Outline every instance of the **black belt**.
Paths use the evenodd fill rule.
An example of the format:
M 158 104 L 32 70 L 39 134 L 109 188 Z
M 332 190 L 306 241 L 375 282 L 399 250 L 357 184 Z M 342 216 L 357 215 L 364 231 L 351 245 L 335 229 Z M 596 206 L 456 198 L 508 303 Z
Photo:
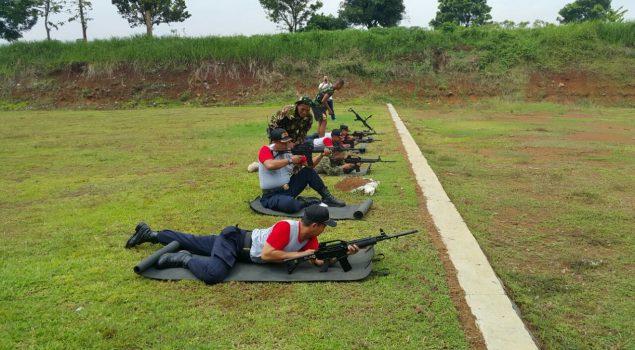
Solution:
M 250 249 L 252 244 L 252 231 L 244 231 L 245 233 L 244 240 L 243 249 Z
M 250 251 L 250 250 L 252 243 L 252 231 L 244 231 L 244 234 L 243 247 L 240 252 L 238 257 L 240 261 L 251 262 Z
M 283 185 L 285 186 L 281 186 L 270 189 L 262 189 L 263 196 L 264 195 L 266 195 L 279 192 L 283 192 L 289 189 L 288 184 Z

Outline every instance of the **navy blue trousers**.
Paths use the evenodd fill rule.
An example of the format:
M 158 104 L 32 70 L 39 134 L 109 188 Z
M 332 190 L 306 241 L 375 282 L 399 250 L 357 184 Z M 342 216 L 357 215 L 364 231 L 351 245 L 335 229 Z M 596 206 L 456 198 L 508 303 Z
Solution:
M 283 190 L 265 195 L 260 200 L 262 205 L 267 208 L 288 213 L 296 213 L 302 209 L 302 203 L 295 198 L 305 189 L 307 185 L 316 191 L 319 192 L 323 190 L 325 186 L 323 181 L 314 169 L 309 167 L 305 167 L 292 176 L 289 183 L 289 189 L 283 192 Z M 328 159 L 324 159 L 321 161 L 328 161 Z
M 222 282 L 236 262 L 240 253 L 244 246 L 245 231 L 233 226 L 229 226 L 222 230 L 219 235 L 195 235 L 168 230 L 158 232 L 158 241 L 165 246 L 173 241 L 179 242 L 181 248 L 197 255 L 202 255 L 206 257 L 193 257 L 186 266 L 198 279 L 210 284 Z

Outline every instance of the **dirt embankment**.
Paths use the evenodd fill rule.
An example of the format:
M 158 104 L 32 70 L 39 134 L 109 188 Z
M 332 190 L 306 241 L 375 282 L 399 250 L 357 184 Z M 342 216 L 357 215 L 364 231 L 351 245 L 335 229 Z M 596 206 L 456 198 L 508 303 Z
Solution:
M 261 101 L 276 97 L 313 94 L 316 89 L 315 77 L 287 76 L 271 68 L 253 67 L 230 67 L 212 63 L 179 70 L 160 69 L 142 72 L 130 66 L 122 66 L 98 72 L 87 64 L 77 64 L 42 75 L 23 75 L 4 83 L 4 98 L 14 101 L 24 101 L 37 108 L 73 108 L 78 107 L 101 108 L 120 108 L 161 104 L 175 102 L 202 105 L 236 105 Z M 364 96 L 371 98 L 378 96 L 412 98 L 427 102 L 453 103 L 497 96 L 520 96 L 529 101 L 545 101 L 566 103 L 584 100 L 602 104 L 635 104 L 635 83 L 618 83 L 584 72 L 572 72 L 559 73 L 533 73 L 528 76 L 524 87 L 514 83 L 488 82 L 473 74 L 449 74 L 441 79 L 434 76 L 380 83 L 370 79 L 348 78 L 346 87 L 340 94 L 341 98 Z

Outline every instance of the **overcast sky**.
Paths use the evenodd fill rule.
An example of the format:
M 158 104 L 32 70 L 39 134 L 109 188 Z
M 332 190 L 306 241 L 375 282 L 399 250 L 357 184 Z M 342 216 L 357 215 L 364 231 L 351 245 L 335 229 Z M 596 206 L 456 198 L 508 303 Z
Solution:
M 186 0 L 187 8 L 192 16 L 184 22 L 155 26 L 155 35 L 163 35 L 176 32 L 180 35 L 193 36 L 213 36 L 266 34 L 281 32 L 281 29 L 267 19 L 264 11 L 257 0 Z M 574 0 L 489 0 L 488 3 L 492 8 L 491 14 L 494 21 L 511 20 L 515 22 L 541 20 L 555 23 L 560 8 Z M 123 37 L 146 32 L 144 27 L 130 28 L 126 20 L 120 17 L 110 0 L 93 0 L 93 9 L 89 15 L 94 19 L 88 23 L 88 40 L 116 37 Z M 403 0 L 406 7 L 405 19 L 401 22 L 401 26 L 417 26 L 426 27 L 437 11 L 437 0 Z M 80 23 L 72 22 L 51 33 L 53 39 L 64 40 L 74 40 L 82 37 Z M 635 0 L 613 0 L 612 4 L 613 8 L 622 7 L 628 11 L 624 17 L 629 20 L 635 20 Z M 42 40 L 47 37 L 41 20 L 33 28 L 24 34 L 23 40 Z M 336 14 L 341 0 L 322 0 L 324 4 L 322 12 L 329 14 Z

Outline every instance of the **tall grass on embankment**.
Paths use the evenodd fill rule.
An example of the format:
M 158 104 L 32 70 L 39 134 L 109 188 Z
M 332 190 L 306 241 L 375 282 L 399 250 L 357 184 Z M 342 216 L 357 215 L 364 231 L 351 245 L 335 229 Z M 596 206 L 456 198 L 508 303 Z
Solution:
M 88 43 L 49 41 L 16 43 L 0 47 L 0 73 L 7 75 L 31 68 L 48 70 L 78 62 L 106 65 L 134 63 L 143 67 L 179 67 L 209 60 L 237 63 L 285 64 L 304 62 L 338 74 L 349 73 L 372 76 L 389 77 L 396 74 L 391 68 L 408 66 L 417 71 L 432 71 L 442 55 L 453 57 L 451 69 L 461 70 L 498 71 L 526 64 L 543 68 L 560 68 L 588 64 L 618 57 L 633 59 L 635 44 L 635 22 L 621 23 L 586 23 L 573 25 L 518 29 L 502 29 L 491 27 L 459 28 L 450 32 L 424 30 L 419 28 L 395 28 L 364 30 L 321 31 L 289 34 L 197 38 L 169 37 L 153 38 L 139 37 L 93 41 Z M 281 68 L 293 74 L 293 67 L 283 65 Z
M 107 84 L 103 77 L 120 76 L 122 82 L 130 77 L 131 70 L 143 76 L 138 82 L 127 82 L 127 86 L 151 83 L 154 96 L 185 99 L 206 94 L 207 86 L 197 86 L 212 80 L 232 79 L 242 84 L 245 73 L 270 90 L 289 95 L 294 93 L 272 83 L 285 80 L 290 85 L 325 75 L 356 81 L 358 86 L 389 83 L 385 89 L 392 98 L 406 98 L 462 95 L 478 97 L 501 96 L 526 97 L 527 86 L 533 76 L 539 76 L 539 87 L 553 80 L 549 74 L 581 72 L 588 81 L 601 81 L 600 91 L 593 92 L 602 99 L 606 91 L 615 91 L 616 100 L 630 100 L 635 92 L 635 22 L 622 23 L 586 23 L 571 25 L 508 29 L 491 26 L 435 31 L 418 28 L 389 28 L 366 30 L 323 31 L 287 34 L 196 38 L 174 37 L 149 38 L 145 37 L 117 38 L 88 42 L 26 42 L 0 46 L 0 100 L 29 101 L 59 100 L 50 91 L 62 91 L 64 82 L 54 77 L 57 72 L 72 72 L 65 76 L 93 80 L 95 84 L 71 91 L 71 102 L 98 95 L 92 91 L 98 83 Z M 165 75 L 176 74 L 188 83 L 172 89 L 172 96 L 162 89 Z M 546 96 L 549 92 L 537 91 L 530 98 Z M 573 93 L 583 98 L 590 93 L 583 91 Z M 373 89 L 367 88 L 368 97 L 374 100 Z M 125 91 L 124 97 L 135 92 Z M 404 83 L 414 87 L 397 86 Z M 260 92 L 252 90 L 251 96 Z M 16 94 L 17 86 L 22 92 Z

